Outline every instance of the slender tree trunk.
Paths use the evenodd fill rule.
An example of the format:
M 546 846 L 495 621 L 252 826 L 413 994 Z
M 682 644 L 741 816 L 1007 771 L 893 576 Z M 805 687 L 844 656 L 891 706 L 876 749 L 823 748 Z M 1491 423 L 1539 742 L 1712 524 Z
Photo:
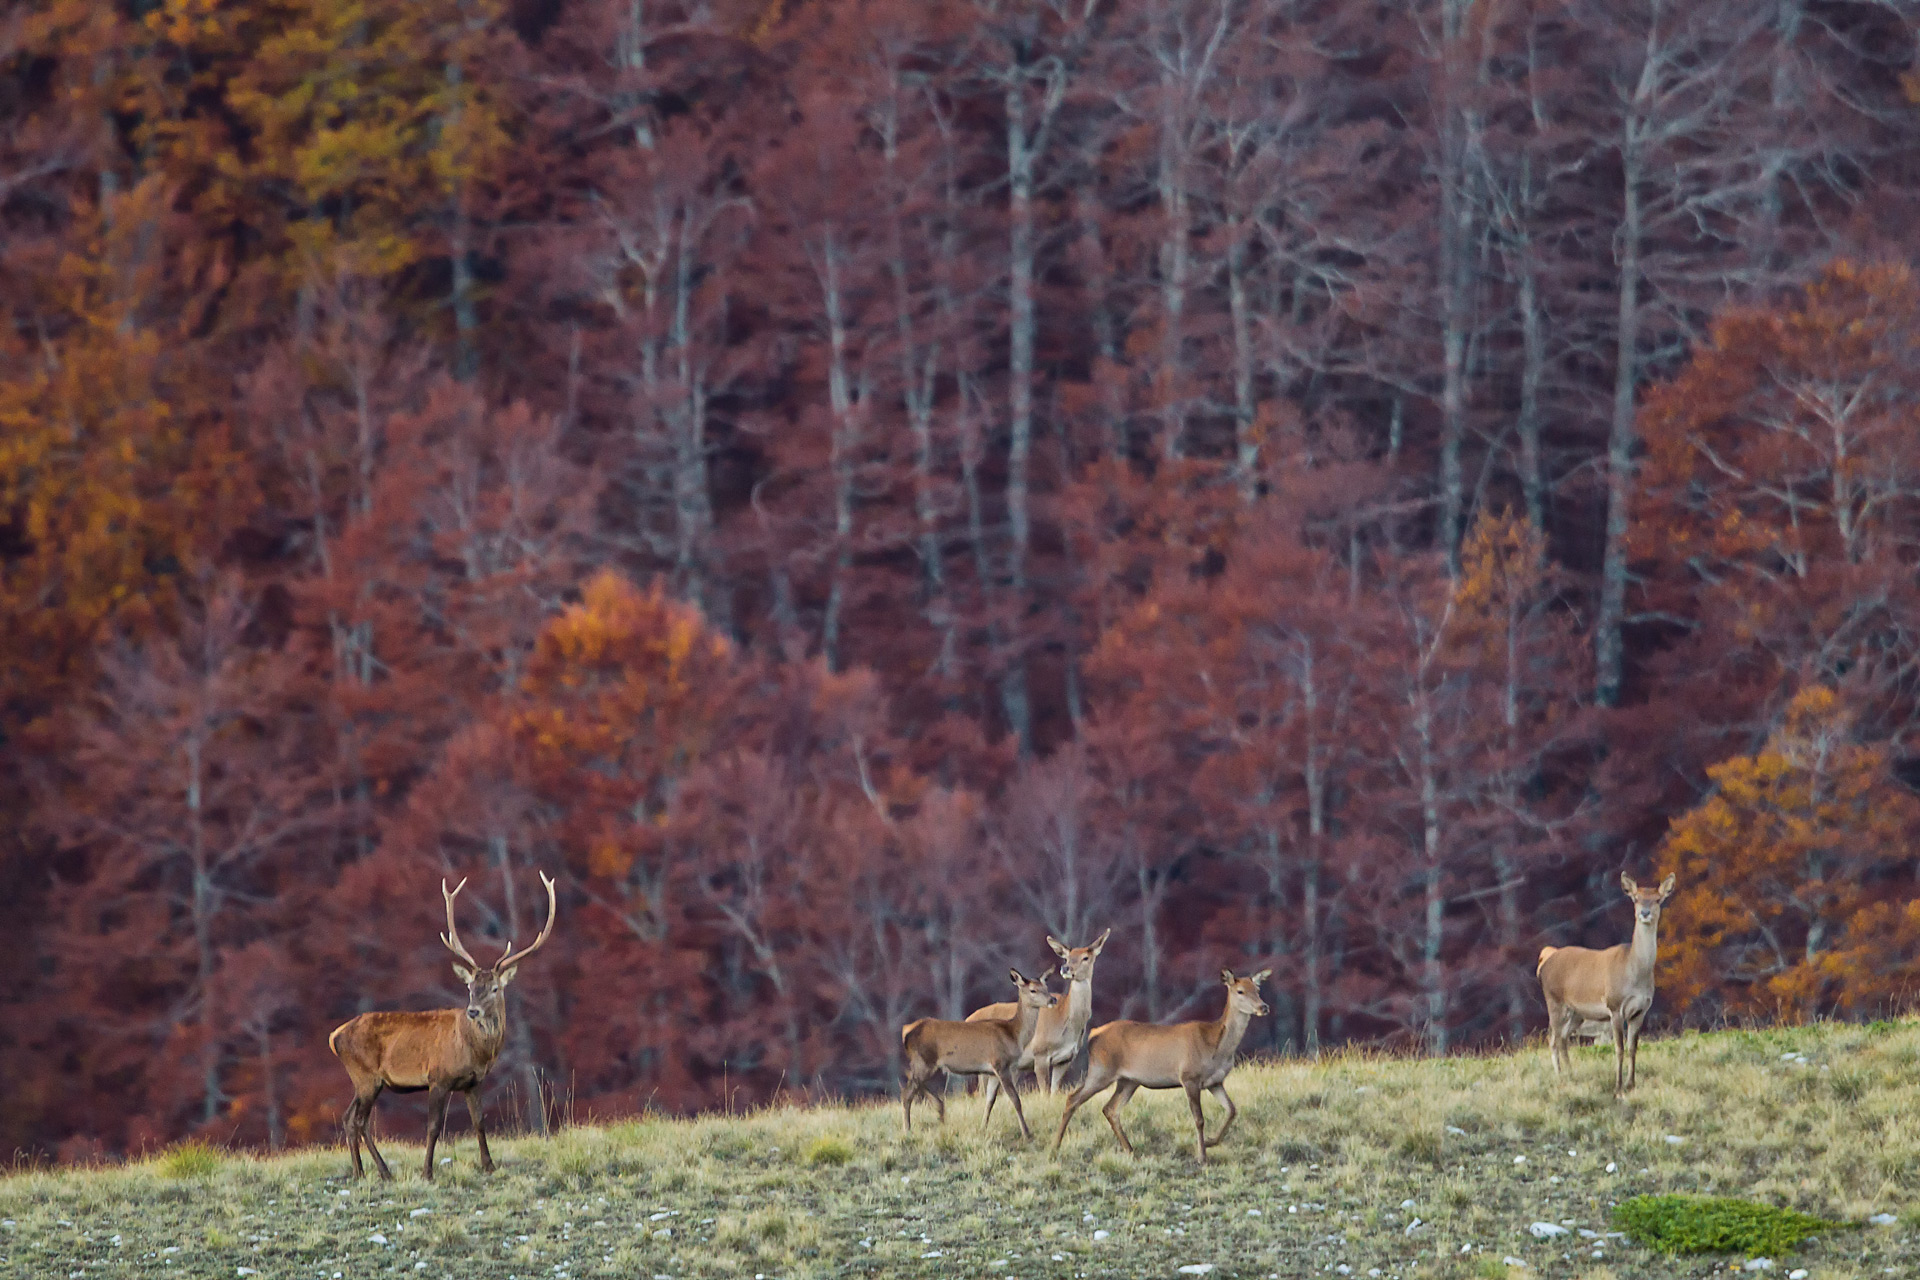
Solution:
M 191 733 L 184 745 L 188 775 L 186 788 L 187 830 L 192 867 L 191 906 L 200 1012 L 203 1101 L 203 1123 L 210 1124 L 218 1117 L 221 1102 L 219 1025 L 214 988 L 215 956 L 211 934 L 216 905 L 203 808 L 204 766 L 201 740 L 197 733 Z
M 1245 276 L 1246 247 L 1243 238 L 1243 228 L 1236 219 L 1230 224 L 1226 263 L 1228 276 L 1230 320 L 1234 355 L 1233 379 L 1234 393 L 1236 464 L 1242 501 L 1251 506 L 1257 495 L 1258 443 L 1255 435 L 1256 415 L 1253 376 L 1254 362 L 1250 315 Z
M 1008 578 L 1017 630 L 1024 622 L 1028 553 L 1030 538 L 1029 471 L 1032 437 L 1032 385 L 1037 323 L 1034 292 L 1035 240 L 1033 204 L 1034 154 L 1027 116 L 1026 69 L 1018 66 L 1009 76 L 1006 96 L 1010 223 L 1009 428 L 1008 470 L 1005 490 L 1009 531 Z M 1021 755 L 1032 750 L 1031 717 L 1025 657 L 1017 648 L 1007 655 L 1001 686 L 1003 708 Z
M 278 1093 L 276 1072 L 272 1054 L 271 1033 L 268 1020 L 263 1017 L 256 1027 L 256 1035 L 264 1099 L 269 1151 L 277 1151 L 284 1147 L 284 1130 Z
M 822 625 L 822 655 L 829 671 L 840 671 L 839 635 L 846 576 L 850 562 L 853 517 L 854 462 L 858 443 L 858 429 L 847 367 L 847 336 L 840 286 L 840 253 L 833 231 L 828 229 L 821 251 L 821 279 L 828 322 L 830 350 L 829 395 L 834 424 L 830 450 L 830 463 L 834 484 L 835 547 Z
M 1639 186 L 1641 158 L 1637 136 L 1639 100 L 1652 88 L 1653 62 L 1650 50 L 1633 107 L 1628 110 L 1622 139 L 1623 215 L 1618 240 L 1618 303 L 1614 392 L 1608 447 L 1608 500 L 1599 605 L 1595 621 L 1596 702 L 1605 708 L 1618 705 L 1623 677 L 1623 621 L 1628 572 L 1626 544 L 1633 486 L 1638 335 L 1640 314 L 1638 301 L 1642 228 Z
M 1468 192 L 1465 106 L 1459 101 L 1463 86 L 1466 0 L 1445 0 L 1442 11 L 1440 158 L 1440 264 L 1443 320 L 1442 341 L 1443 370 L 1440 475 L 1440 534 L 1450 574 L 1459 574 L 1458 550 L 1465 517 L 1465 488 L 1463 457 L 1467 411 L 1467 347 L 1471 317 L 1473 212 Z

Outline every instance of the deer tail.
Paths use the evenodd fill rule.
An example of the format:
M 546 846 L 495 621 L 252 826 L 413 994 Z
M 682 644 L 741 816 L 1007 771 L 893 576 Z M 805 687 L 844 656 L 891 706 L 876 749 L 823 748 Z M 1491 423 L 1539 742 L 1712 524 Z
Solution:
M 1550 956 L 1560 949 L 1553 946 L 1544 946 L 1540 952 L 1538 961 L 1536 965 L 1536 974 Z

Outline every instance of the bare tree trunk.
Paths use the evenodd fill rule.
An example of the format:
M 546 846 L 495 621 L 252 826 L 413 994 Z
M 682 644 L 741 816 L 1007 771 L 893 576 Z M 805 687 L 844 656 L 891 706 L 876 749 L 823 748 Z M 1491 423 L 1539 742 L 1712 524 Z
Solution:
M 1467 353 L 1472 323 L 1474 212 L 1469 186 L 1468 141 L 1475 127 L 1465 100 L 1469 0 L 1443 0 L 1440 60 L 1439 126 L 1440 204 L 1439 248 L 1443 320 L 1442 337 L 1443 374 L 1440 473 L 1440 536 L 1450 575 L 1457 576 L 1466 509 L 1463 451 L 1467 429 Z
M 1626 114 L 1622 142 L 1623 216 L 1618 238 L 1618 304 L 1613 407 L 1608 446 L 1608 497 L 1600 597 L 1595 623 L 1596 701 L 1602 707 L 1617 706 L 1623 677 L 1623 622 L 1627 577 L 1626 546 L 1632 494 L 1636 396 L 1641 236 L 1640 201 L 1641 154 L 1638 138 L 1638 107 L 1653 87 L 1654 63 L 1650 51 L 1634 99 Z
M 829 227 L 822 246 L 819 269 L 829 329 L 830 354 L 829 393 L 834 425 L 830 449 L 830 465 L 833 473 L 835 547 L 822 626 L 822 655 L 829 671 L 840 671 L 839 636 L 846 575 L 850 562 L 853 515 L 854 465 L 859 433 L 846 364 L 847 331 L 843 311 L 840 282 L 840 253 L 833 231 Z
M 1037 321 L 1034 296 L 1035 246 L 1034 214 L 1032 205 L 1035 157 L 1027 116 L 1026 70 L 1022 65 L 1010 72 L 1006 97 L 1010 203 L 1009 447 L 1006 498 L 1009 531 L 1008 580 L 1017 625 L 1024 614 L 1028 549 L 1030 539 L 1029 474 L 1032 434 L 1032 384 Z M 1001 684 L 1002 702 L 1010 730 L 1023 756 L 1032 750 L 1031 715 L 1024 653 L 1009 653 Z
M 1250 317 L 1245 277 L 1245 246 L 1242 227 L 1237 219 L 1230 225 L 1226 261 L 1228 278 L 1230 319 L 1233 347 L 1233 370 L 1236 464 L 1242 501 L 1251 506 L 1257 495 L 1258 442 L 1255 435 L 1256 415 L 1253 378 L 1254 361 Z

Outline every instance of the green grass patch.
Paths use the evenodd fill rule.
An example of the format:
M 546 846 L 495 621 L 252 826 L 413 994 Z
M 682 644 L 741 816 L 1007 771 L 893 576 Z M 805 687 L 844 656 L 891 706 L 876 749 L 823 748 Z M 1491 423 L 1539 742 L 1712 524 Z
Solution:
M 812 1166 L 840 1166 L 849 1163 L 854 1157 L 854 1150 L 849 1143 L 837 1137 L 827 1136 L 815 1140 L 806 1148 L 805 1161 Z
M 222 1161 L 221 1154 L 207 1143 L 191 1141 L 169 1148 L 155 1162 L 156 1170 L 164 1177 L 177 1180 L 208 1178 L 219 1169 Z
M 1636 1196 L 1618 1205 L 1612 1220 L 1636 1242 L 1669 1255 L 1724 1253 L 1772 1257 L 1780 1256 L 1811 1235 L 1849 1225 L 1774 1206 L 1727 1197 L 1667 1194 Z

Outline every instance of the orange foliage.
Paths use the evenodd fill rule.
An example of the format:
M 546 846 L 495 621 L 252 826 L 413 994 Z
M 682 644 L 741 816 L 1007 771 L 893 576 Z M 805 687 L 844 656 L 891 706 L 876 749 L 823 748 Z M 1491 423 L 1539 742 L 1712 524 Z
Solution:
M 1675 992 L 1679 1006 L 1734 1015 L 1800 1018 L 1873 1007 L 1916 972 L 1911 961 L 1920 901 L 1900 901 L 1914 890 L 1909 876 L 1910 842 L 1920 826 L 1920 802 L 1889 775 L 1886 748 L 1855 741 L 1851 713 L 1834 690 L 1816 685 L 1799 692 L 1761 752 L 1725 761 L 1709 770 L 1715 794 L 1674 822 L 1656 864 L 1673 866 L 1681 885 L 1663 944 L 1663 989 Z
M 625 874 L 664 820 L 680 783 L 701 759 L 726 713 L 739 676 L 731 644 L 709 626 L 697 608 L 667 596 L 658 583 L 644 591 L 612 571 L 603 571 L 587 584 L 582 601 L 553 619 L 540 636 L 512 715 L 512 732 L 526 754 L 536 783 L 570 807 L 594 874 L 615 880 Z

